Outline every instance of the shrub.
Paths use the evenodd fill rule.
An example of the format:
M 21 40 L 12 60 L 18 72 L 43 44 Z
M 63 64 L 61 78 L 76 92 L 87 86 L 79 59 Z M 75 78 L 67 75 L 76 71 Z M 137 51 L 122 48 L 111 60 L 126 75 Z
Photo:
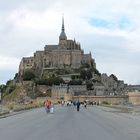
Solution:
M 14 108 L 14 104 L 10 104 L 6 107 L 10 110 L 13 110 Z
M 110 104 L 106 101 L 103 101 L 102 104 L 108 105 Z
M 63 79 L 59 77 L 51 77 L 53 78 L 42 79 L 35 81 L 36 84 L 41 85 L 46 85 L 50 86 L 55 85 L 61 85 L 59 84 L 64 83 Z
M 69 83 L 69 85 L 82 85 L 82 80 L 71 80 Z
M 28 81 L 33 80 L 35 77 L 35 75 L 33 71 L 31 70 L 26 70 L 23 75 L 23 80 Z
M 9 85 L 9 93 L 13 92 L 16 88 L 16 86 L 15 85 L 11 85 L 10 87 Z
M 91 90 L 93 85 L 92 81 L 88 81 L 90 80 L 86 81 L 87 90 Z

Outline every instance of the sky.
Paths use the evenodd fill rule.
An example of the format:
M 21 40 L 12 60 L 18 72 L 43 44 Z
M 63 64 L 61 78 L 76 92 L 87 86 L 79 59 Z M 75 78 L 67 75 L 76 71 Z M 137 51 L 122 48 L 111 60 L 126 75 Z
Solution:
M 33 56 L 33 53 L 38 50 L 43 50 L 46 44 L 58 44 L 59 36 L 61 31 L 62 19 L 62 14 L 64 14 L 65 26 L 65 31 L 68 39 L 76 39 L 76 41 L 80 42 L 81 46 L 85 53 L 89 53 L 91 50 L 92 56 L 96 60 L 97 69 L 102 73 L 106 73 L 109 75 L 113 73 L 115 75 L 121 80 L 128 84 L 140 84 L 140 39 L 140 0 L 75 0 L 68 1 L 64 0 L 23 0 L 25 1 L 17 0 L 0 0 L 0 84 L 5 83 L 8 79 L 13 79 L 14 75 L 18 72 L 19 64 L 22 58 L 28 56 Z

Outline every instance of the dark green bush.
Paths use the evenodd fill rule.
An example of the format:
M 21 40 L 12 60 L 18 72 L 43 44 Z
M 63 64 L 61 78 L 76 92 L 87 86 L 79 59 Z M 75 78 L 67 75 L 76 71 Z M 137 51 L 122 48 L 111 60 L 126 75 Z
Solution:
M 77 80 L 79 79 L 75 80 L 71 80 L 69 83 L 69 85 L 82 85 L 82 80 Z
M 23 80 L 28 81 L 33 80 L 35 77 L 35 75 L 33 71 L 31 70 L 26 70 L 23 75 Z

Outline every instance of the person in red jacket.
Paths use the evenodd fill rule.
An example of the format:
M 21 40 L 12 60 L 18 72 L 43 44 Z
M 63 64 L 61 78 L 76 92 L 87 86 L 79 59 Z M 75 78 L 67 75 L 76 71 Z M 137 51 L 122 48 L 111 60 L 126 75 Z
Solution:
M 46 100 L 44 104 L 45 106 L 46 113 L 49 113 L 50 111 L 51 101 L 47 100 Z

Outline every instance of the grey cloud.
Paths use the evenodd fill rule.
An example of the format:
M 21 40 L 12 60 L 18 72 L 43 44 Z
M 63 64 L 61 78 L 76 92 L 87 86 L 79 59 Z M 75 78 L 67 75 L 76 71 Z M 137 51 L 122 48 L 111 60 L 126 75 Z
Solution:
M 17 27 L 16 21 L 7 20 L 8 17 L 13 11 L 28 10 L 34 13 L 35 12 L 42 14 L 47 11 L 54 11 L 60 13 L 64 12 L 67 20 L 66 31 L 67 35 L 69 34 L 72 38 L 76 37 L 76 39 L 80 42 L 83 49 L 87 52 L 91 51 L 97 63 L 97 67 L 103 72 L 114 72 L 118 77 L 126 79 L 130 79 L 130 76 L 139 71 L 140 65 L 139 61 L 140 57 L 138 53 L 129 51 L 130 46 L 129 42 L 132 38 L 133 34 L 139 35 L 139 22 L 138 20 L 140 16 L 138 15 L 139 11 L 139 0 L 126 0 L 120 1 L 112 0 L 108 0 L 108 2 L 104 0 L 89 0 L 87 3 L 87 0 L 79 1 L 70 0 L 72 1 L 60 0 L 22 0 L 0 0 L 0 55 L 11 56 L 21 58 L 38 50 L 43 50 L 45 44 L 54 44 L 58 43 L 58 39 L 60 28 L 56 31 L 55 29 L 49 30 L 46 23 L 46 28 L 42 29 L 40 27 L 36 27 L 39 29 L 24 27 Z M 124 14 L 128 15 L 137 25 L 136 29 L 130 35 L 128 31 L 129 39 L 124 36 L 101 35 L 96 32 L 88 30 L 88 23 L 87 19 L 95 16 L 107 18 L 118 16 Z M 12 77 L 17 70 L 13 71 L 9 69 L 6 73 L 0 70 L 0 79 L 5 81 Z M 135 45 L 139 46 L 140 43 L 139 40 L 133 41 L 138 43 L 133 44 L 132 49 Z M 140 77 L 136 76 L 135 84 L 139 82 Z M 135 65 L 136 70 L 138 71 L 129 69 Z M 136 11 L 134 10 L 136 5 Z M 127 72 L 125 74 L 125 68 Z M 56 25 L 56 21 L 54 24 Z M 113 69 L 115 65 L 115 69 Z M 38 21 L 38 19 L 35 20 Z
M 34 10 L 32 9 L 37 10 L 43 10 L 47 8 L 49 3 L 49 1 L 47 0 L 9 0 L 11 1 L 7 0 L 0 0 L 0 11 L 9 11 L 17 9 L 22 9 L 26 8 L 29 9 L 27 8 Z
M 15 75 L 16 71 L 9 70 L 11 71 L 7 70 L 0 70 L 0 84 L 5 84 L 7 80 L 13 79 L 13 78 Z

